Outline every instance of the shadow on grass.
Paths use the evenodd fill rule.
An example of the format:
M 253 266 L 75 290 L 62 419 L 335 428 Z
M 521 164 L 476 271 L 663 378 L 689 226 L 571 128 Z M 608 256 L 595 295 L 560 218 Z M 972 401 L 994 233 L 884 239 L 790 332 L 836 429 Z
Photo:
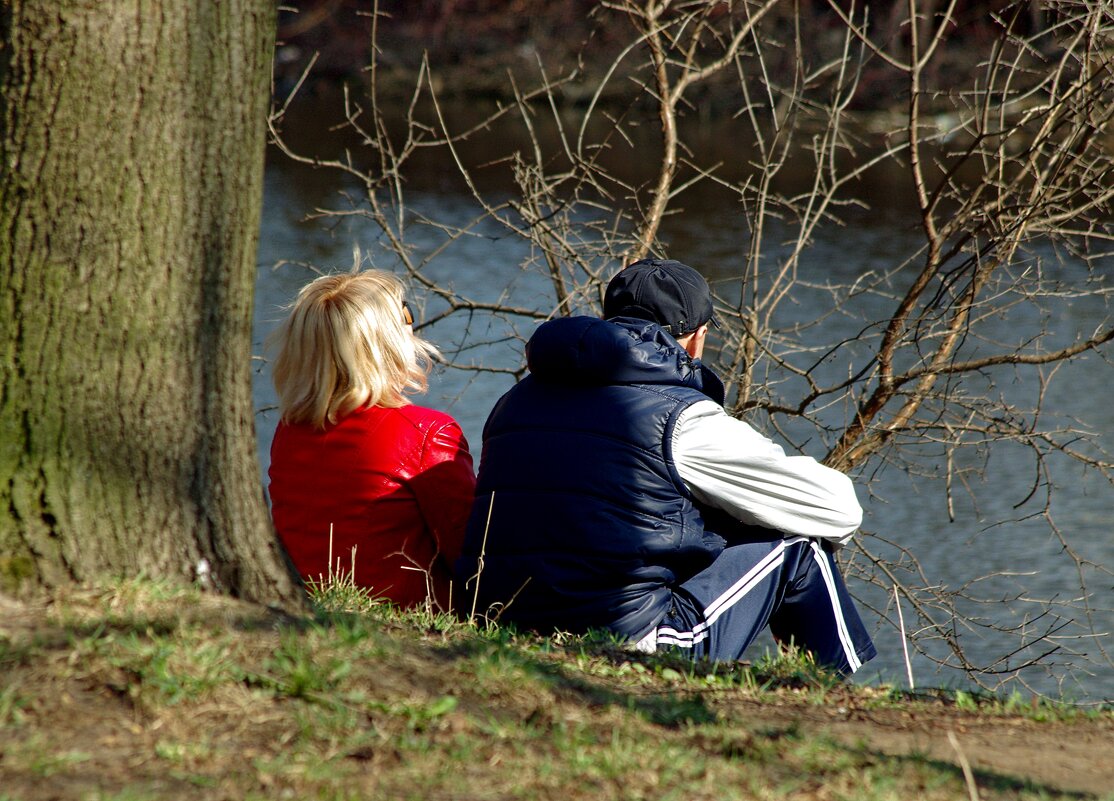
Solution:
M 1030 797 L 1043 798 L 1052 797 L 1066 799 L 1095 799 L 1094 794 L 1082 791 L 1072 791 L 1035 782 L 1031 780 L 979 768 L 972 768 L 972 777 L 980 793 L 991 793 L 993 797 L 1025 798 Z M 929 757 L 919 754 L 892 754 L 872 749 L 861 749 L 861 753 L 880 763 L 925 767 L 939 773 L 951 774 L 958 781 L 962 783 L 966 781 L 962 767 L 948 761 Z
M 642 694 L 619 688 L 605 678 L 593 678 L 585 675 L 576 668 L 564 665 L 558 660 L 571 657 L 558 646 L 551 652 L 556 656 L 536 655 L 506 644 L 483 639 L 469 639 L 448 644 L 437 649 L 444 658 L 453 661 L 497 658 L 504 664 L 515 667 L 553 689 L 559 695 L 572 695 L 587 707 L 615 706 L 635 712 L 654 724 L 672 728 L 690 724 L 717 723 L 716 713 L 708 707 L 703 696 L 692 692 L 657 689 Z M 648 664 L 639 654 L 624 652 L 621 656 L 611 655 L 616 667 L 625 663 Z

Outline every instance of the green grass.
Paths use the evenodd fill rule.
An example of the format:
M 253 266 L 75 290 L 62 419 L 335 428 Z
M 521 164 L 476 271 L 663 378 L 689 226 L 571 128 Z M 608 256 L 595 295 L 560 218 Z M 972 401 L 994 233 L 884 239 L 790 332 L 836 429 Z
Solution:
M 310 615 L 296 618 L 184 588 L 139 581 L 62 597 L 28 614 L 27 626 L 0 631 L 0 786 L 11 799 L 279 798 L 488 799 L 824 799 L 969 798 L 969 789 L 957 764 L 913 752 L 890 756 L 855 736 L 835 736 L 815 722 L 841 719 L 833 710 L 872 719 L 910 715 L 954 725 L 954 717 L 1029 726 L 1027 738 L 1053 726 L 1114 726 L 1110 708 L 1082 713 L 1052 702 L 938 691 L 913 693 L 849 686 L 799 654 L 770 656 L 753 665 L 696 664 L 676 656 L 636 654 L 608 636 L 545 638 L 499 626 L 471 626 L 427 610 L 405 613 L 351 587 L 315 587 Z M 1088 797 L 1022 777 L 985 771 L 976 774 L 982 798 L 1050 799 Z

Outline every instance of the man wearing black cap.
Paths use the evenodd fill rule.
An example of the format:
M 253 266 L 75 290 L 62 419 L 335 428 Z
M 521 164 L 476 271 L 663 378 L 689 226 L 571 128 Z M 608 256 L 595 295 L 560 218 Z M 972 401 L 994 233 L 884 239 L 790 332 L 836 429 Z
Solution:
M 603 318 L 565 317 L 541 325 L 526 346 L 529 375 L 499 400 L 485 426 L 476 496 L 456 577 L 464 587 L 464 608 L 541 631 L 607 629 L 647 651 L 675 647 L 696 658 L 736 660 L 767 624 L 779 643 L 795 642 L 827 667 L 850 675 L 876 652 L 834 563 L 831 544 L 846 543 L 860 523 L 862 513 L 850 480 L 805 456 L 793 456 L 723 409 L 724 384 L 700 361 L 709 325 L 716 325 L 709 286 L 698 272 L 675 260 L 644 259 L 618 272 L 606 289 Z

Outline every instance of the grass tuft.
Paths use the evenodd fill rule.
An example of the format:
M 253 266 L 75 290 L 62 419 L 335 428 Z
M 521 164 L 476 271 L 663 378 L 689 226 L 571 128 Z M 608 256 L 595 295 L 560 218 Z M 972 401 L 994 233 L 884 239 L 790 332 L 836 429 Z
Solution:
M 329 561 L 327 574 L 306 582 L 308 594 L 313 608 L 321 615 L 351 614 L 355 615 L 366 614 L 387 603 L 384 599 L 376 595 L 373 589 L 356 584 L 355 565 L 356 548 L 351 549 L 351 568 L 346 570 L 341 566 L 339 560 L 334 564 L 332 556 L 332 533 L 330 529 Z

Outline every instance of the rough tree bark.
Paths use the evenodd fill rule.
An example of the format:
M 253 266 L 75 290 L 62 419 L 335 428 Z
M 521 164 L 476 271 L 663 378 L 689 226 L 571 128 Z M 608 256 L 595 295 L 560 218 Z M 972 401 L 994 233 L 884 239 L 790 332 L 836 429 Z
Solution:
M 5 0 L 0 13 L 0 157 L 0 588 L 51 586 L 116 574 L 210 580 L 224 591 L 255 600 L 290 601 L 301 593 L 269 524 L 256 458 L 250 376 L 250 329 L 275 15 L 273 0 L 160 0 Z

